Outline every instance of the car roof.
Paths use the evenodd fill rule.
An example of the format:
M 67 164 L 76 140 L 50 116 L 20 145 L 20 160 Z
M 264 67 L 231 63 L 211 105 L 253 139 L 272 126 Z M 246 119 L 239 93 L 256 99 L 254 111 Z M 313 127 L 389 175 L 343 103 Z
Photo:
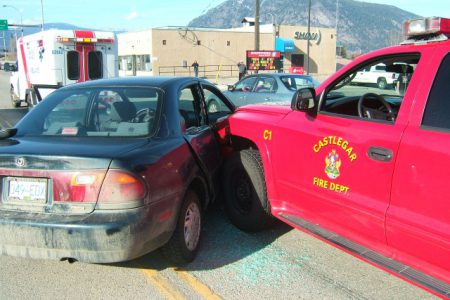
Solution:
M 60 88 L 63 90 L 67 89 L 80 88 L 104 87 L 117 86 L 131 86 L 148 87 L 167 88 L 171 86 L 176 85 L 176 86 L 191 82 L 196 81 L 200 82 L 204 84 L 212 84 L 204 79 L 193 77 L 185 77 L 163 76 L 134 76 L 132 77 L 119 77 L 104 79 L 93 80 L 80 83 L 73 84 Z

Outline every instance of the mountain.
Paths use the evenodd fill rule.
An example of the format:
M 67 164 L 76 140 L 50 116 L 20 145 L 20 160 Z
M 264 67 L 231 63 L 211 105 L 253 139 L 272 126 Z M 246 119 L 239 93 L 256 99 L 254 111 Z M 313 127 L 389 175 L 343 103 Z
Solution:
M 336 7 L 338 7 L 337 42 L 348 50 L 358 52 L 365 52 L 397 43 L 402 40 L 402 25 L 405 20 L 420 17 L 412 13 L 400 9 L 394 6 L 370 3 L 352 0 L 313 0 L 311 4 L 311 26 L 336 28 Z M 204 14 L 192 20 L 187 26 L 197 27 L 229 28 L 242 26 L 241 22 L 244 17 L 255 17 L 255 0 L 228 0 L 209 10 Z M 269 1 L 261 1 L 260 16 L 261 24 L 269 23 L 273 21 L 277 24 L 307 26 L 309 0 L 271 0 Z

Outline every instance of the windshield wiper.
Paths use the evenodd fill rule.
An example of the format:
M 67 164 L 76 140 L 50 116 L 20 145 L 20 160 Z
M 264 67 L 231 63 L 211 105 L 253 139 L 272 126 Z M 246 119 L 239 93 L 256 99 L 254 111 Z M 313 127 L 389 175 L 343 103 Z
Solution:
M 4 129 L 1 129 L 0 132 L 0 140 L 9 138 L 13 136 L 17 133 L 17 128 L 8 128 Z

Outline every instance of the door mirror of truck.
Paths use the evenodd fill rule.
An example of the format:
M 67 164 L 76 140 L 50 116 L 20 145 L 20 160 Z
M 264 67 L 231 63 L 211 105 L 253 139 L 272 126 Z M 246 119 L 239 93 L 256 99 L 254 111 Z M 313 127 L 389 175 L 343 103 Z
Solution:
M 293 110 L 303 111 L 311 113 L 314 113 L 316 110 L 316 100 L 315 102 L 316 94 L 315 89 L 313 88 L 307 87 L 309 88 L 303 88 L 296 91 L 292 99 L 291 106 Z

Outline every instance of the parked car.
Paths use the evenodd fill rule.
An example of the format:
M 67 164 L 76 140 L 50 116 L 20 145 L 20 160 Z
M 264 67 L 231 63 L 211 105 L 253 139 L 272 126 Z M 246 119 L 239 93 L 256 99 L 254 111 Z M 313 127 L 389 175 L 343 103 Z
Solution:
M 202 227 L 202 213 L 209 203 L 216 198 L 217 174 L 222 162 L 220 147 L 215 134 L 217 128 L 235 108 L 210 82 L 196 78 L 137 77 L 99 80 L 64 87 L 51 93 L 22 119 L 15 128 L 0 131 L 0 254 L 45 259 L 66 259 L 100 263 L 130 260 L 161 247 L 163 251 L 174 263 L 181 264 L 192 261 L 197 253 Z M 211 114 L 205 113 L 204 97 L 212 94 L 221 102 L 222 111 Z
M 238 81 L 235 85 L 229 86 L 228 91 L 223 92 L 236 106 L 240 106 L 265 102 L 275 103 L 282 102 L 290 102 L 295 91 L 304 87 L 314 87 L 318 86 L 318 82 L 311 76 L 307 75 L 302 75 L 283 73 L 268 73 L 264 74 L 260 74 L 250 75 Z M 221 109 L 217 107 L 218 102 L 213 99 L 208 99 L 208 111 L 216 111 Z

